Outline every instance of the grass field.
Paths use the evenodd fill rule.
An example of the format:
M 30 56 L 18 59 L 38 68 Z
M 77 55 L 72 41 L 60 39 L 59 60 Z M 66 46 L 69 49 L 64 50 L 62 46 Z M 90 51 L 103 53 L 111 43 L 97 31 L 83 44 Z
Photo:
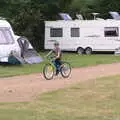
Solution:
M 84 55 L 80 56 L 82 55 L 78 55 L 75 53 L 64 53 L 63 55 L 63 59 L 66 61 L 70 62 L 73 68 L 74 67 L 80 67 L 93 65 L 102 64 L 106 64 L 116 62 L 120 62 L 120 58 L 119 56 L 109 55 L 94 55 L 88 56 Z M 43 63 L 31 65 L 26 65 L 16 66 L 0 65 L 0 77 L 4 77 L 18 75 L 27 74 L 39 72 L 42 72 L 43 67 L 46 62 L 43 62 Z M 44 54 L 46 53 L 41 53 L 42 56 L 46 55 Z
M 19 103 L 3 104 L 5 103 L 0 104 L 0 120 L 120 120 L 120 92 L 119 94 L 120 88 L 120 76 L 116 76 L 114 77 L 102 78 L 95 80 L 91 80 L 80 83 L 76 85 L 71 86 L 67 88 L 62 89 L 55 91 L 42 94 L 34 101 L 29 103 Z
M 117 62 L 120 62 L 120 58 L 119 56 L 109 55 L 92 55 L 88 56 L 84 55 L 78 55 L 75 53 L 64 53 L 63 55 L 63 59 L 66 61 L 70 62 L 73 68 L 74 67 L 81 67 L 100 64 L 105 64 Z M 4 65 L 0 65 L 0 77 L 5 77 L 18 75 L 27 74 L 39 72 L 42 72 L 43 68 L 43 66 L 44 66 L 46 62 L 43 62 L 39 64 L 29 65 L 25 64 L 27 65 L 16 66 Z M 42 56 L 46 55 L 44 54 L 46 53 L 41 53 Z

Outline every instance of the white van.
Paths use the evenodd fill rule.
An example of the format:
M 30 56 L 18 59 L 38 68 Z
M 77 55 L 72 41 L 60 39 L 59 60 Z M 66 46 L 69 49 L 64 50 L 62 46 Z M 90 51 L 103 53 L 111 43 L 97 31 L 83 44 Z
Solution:
M 61 49 L 64 51 L 76 51 L 80 54 L 86 53 L 87 54 L 91 54 L 93 50 L 94 51 L 111 51 L 111 52 L 116 50 L 116 48 L 120 47 L 120 21 L 118 20 L 103 20 L 99 19 L 101 20 L 71 20 L 67 21 L 63 20 L 53 21 L 46 21 L 45 24 L 45 49 L 52 49 L 53 47 L 53 43 L 57 40 L 60 44 Z
M 37 63 L 41 61 L 39 57 L 36 52 L 31 45 L 28 40 L 24 37 L 19 36 L 15 35 L 10 24 L 5 20 L 0 20 L 0 62 L 9 62 L 8 60 L 10 54 L 12 54 L 10 53 L 14 51 L 18 57 L 19 58 L 25 59 L 27 63 L 28 62 L 29 63 L 30 61 L 31 65 L 33 63 Z

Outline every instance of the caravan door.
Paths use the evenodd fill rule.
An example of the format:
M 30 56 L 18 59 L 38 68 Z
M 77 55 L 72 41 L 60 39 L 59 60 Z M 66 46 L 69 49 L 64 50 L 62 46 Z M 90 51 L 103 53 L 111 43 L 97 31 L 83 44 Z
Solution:
M 94 28 L 90 27 L 86 27 L 82 29 L 81 33 L 83 36 L 82 44 L 84 45 L 84 49 L 85 48 L 89 47 L 92 48 L 93 51 L 100 51 L 104 49 L 104 45 L 103 47 L 104 41 L 103 30 L 102 26 L 101 28 L 99 27 L 92 27 Z
M 78 27 L 72 27 L 70 28 L 69 26 L 68 28 L 64 28 L 63 32 L 64 34 L 63 33 L 63 38 L 61 38 L 61 48 L 66 51 L 76 51 L 76 50 L 80 43 L 80 28 Z
M 13 50 L 17 51 L 17 46 L 16 48 L 14 38 L 10 29 L 11 28 L 0 28 L 0 62 L 8 62 L 8 57 L 11 51 Z

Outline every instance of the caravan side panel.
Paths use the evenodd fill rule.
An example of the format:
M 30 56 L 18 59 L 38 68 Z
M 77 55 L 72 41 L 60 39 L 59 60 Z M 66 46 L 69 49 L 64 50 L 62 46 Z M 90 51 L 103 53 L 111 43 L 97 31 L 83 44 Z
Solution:
M 7 21 L 0 21 L 0 62 L 8 62 L 8 57 L 11 52 L 12 51 L 16 51 L 19 55 L 20 53 L 20 49 L 17 42 L 17 37 L 15 37 L 14 33 L 10 25 Z
M 78 47 L 81 47 L 85 49 L 88 47 L 92 48 L 93 51 L 113 51 L 120 46 L 120 21 L 110 20 L 105 20 L 101 21 L 97 20 L 86 20 L 80 21 L 76 20 L 74 21 L 52 21 L 54 22 L 49 21 L 45 22 L 45 49 L 51 49 L 53 48 L 53 44 L 56 40 L 57 41 L 60 43 L 61 47 L 62 50 L 71 51 L 76 51 Z M 63 36 L 59 37 L 52 37 L 50 36 L 52 27 L 53 28 L 62 28 Z M 105 35 L 106 29 L 106 28 L 110 28 L 110 30 L 108 30 L 108 34 L 110 32 L 114 34 L 118 32 L 119 32 L 119 34 L 118 36 L 114 36 L 114 35 L 109 37 Z M 118 30 L 116 29 L 114 28 L 118 28 Z M 73 35 L 73 36 L 71 35 L 72 33 Z M 75 31 L 77 32 L 74 32 Z

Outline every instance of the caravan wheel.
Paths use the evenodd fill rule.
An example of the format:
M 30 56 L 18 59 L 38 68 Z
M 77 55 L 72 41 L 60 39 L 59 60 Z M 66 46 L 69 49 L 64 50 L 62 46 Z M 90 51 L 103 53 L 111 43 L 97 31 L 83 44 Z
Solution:
M 80 55 L 84 54 L 84 49 L 80 47 L 77 49 L 77 53 Z
M 89 47 L 85 49 L 85 53 L 88 55 L 92 54 L 92 48 Z

